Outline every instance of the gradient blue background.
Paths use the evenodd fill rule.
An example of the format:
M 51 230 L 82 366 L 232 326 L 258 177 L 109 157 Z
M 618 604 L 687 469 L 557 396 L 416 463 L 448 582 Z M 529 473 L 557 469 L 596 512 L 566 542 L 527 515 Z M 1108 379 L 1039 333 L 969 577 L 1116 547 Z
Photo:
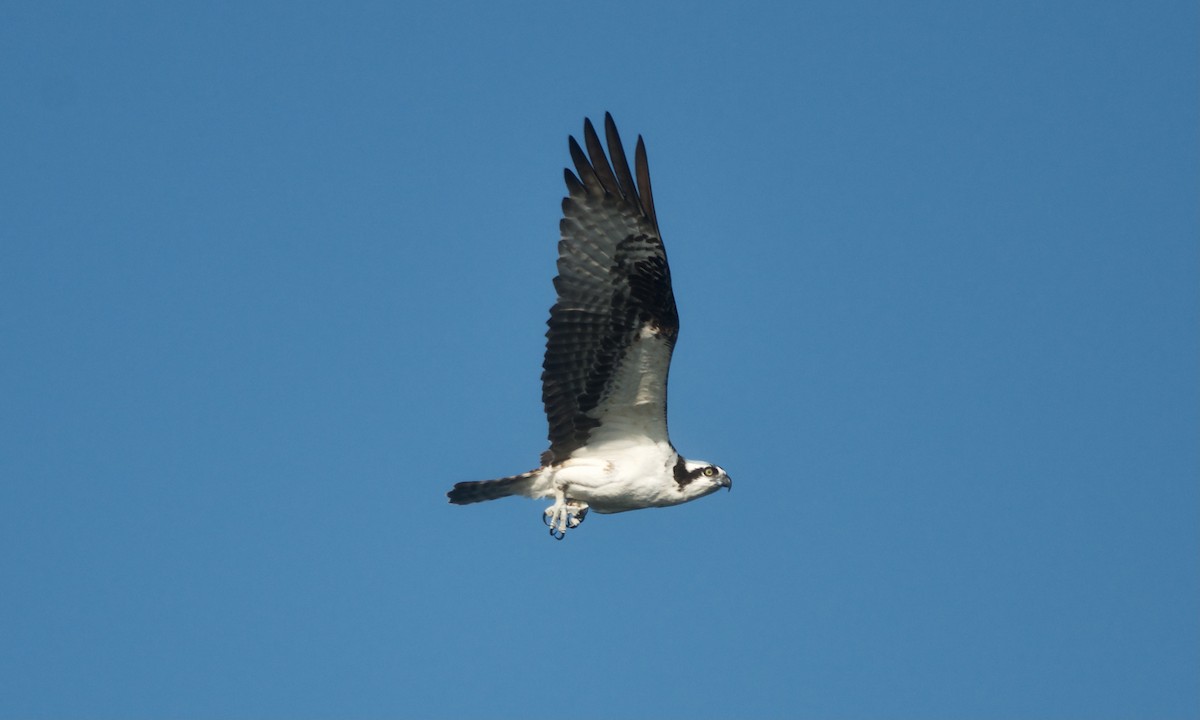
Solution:
M 1200 716 L 1200 195 L 1196 2 L 829 2 L 732 6 L 671 3 L 7 3 L 0 13 L 0 574 L 0 715 L 7 717 L 425 717 L 1192 718 Z M 444 502 L 450 484 L 528 470 L 546 444 L 538 383 L 569 134 L 610 109 L 629 143 L 644 134 L 684 325 L 672 374 L 671 433 L 681 451 L 728 467 L 737 489 L 677 508 L 593 518 L 561 544 L 547 537 L 539 505 L 518 499 L 464 508 Z

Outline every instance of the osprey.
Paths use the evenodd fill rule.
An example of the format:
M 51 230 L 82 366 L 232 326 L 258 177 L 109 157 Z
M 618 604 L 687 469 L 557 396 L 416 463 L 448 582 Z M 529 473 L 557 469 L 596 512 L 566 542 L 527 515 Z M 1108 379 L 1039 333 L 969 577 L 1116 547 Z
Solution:
M 585 119 L 583 136 L 587 154 L 572 136 L 568 146 L 576 172 L 564 169 L 568 195 L 562 200 L 556 303 L 551 307 L 542 377 L 544 405 L 549 424 L 550 448 L 542 454 L 538 469 L 501 479 L 457 483 L 447 495 L 451 503 L 464 505 L 513 495 L 554 499 L 543 518 L 556 540 L 581 523 L 588 512 L 609 513 L 681 504 L 732 486 L 731 479 L 719 465 L 683 458 L 669 440 L 666 416 L 668 369 L 680 325 L 666 255 L 657 223 L 644 144 L 639 135 L 635 152 L 636 183 L 611 115 L 605 114 L 605 130 L 611 165 L 591 122 Z

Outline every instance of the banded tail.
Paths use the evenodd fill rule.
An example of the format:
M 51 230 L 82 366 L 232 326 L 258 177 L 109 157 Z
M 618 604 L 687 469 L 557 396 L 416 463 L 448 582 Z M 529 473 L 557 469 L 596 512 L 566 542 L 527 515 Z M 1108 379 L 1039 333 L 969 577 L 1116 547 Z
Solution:
M 452 504 L 464 505 L 507 497 L 513 495 L 525 494 L 528 490 L 537 470 L 494 480 L 460 482 L 455 484 L 452 490 L 446 494 Z

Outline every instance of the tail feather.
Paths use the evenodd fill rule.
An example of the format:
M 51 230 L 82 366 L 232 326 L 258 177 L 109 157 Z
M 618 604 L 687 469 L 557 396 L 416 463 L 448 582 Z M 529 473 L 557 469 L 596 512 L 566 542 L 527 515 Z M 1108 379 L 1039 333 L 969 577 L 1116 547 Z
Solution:
M 460 482 L 455 484 L 452 490 L 446 494 L 452 504 L 462 505 L 497 499 L 517 494 L 523 494 L 537 471 L 531 471 L 522 474 L 493 480 Z

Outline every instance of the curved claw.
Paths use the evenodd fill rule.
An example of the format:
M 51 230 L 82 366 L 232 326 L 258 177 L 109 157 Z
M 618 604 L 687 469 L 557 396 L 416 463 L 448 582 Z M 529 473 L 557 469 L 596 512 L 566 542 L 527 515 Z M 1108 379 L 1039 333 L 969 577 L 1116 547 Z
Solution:
M 543 513 L 543 523 L 548 527 L 552 527 L 549 513 Z
M 549 532 L 552 537 L 557 540 L 562 540 L 565 536 L 565 531 L 561 530 L 551 527 Z

